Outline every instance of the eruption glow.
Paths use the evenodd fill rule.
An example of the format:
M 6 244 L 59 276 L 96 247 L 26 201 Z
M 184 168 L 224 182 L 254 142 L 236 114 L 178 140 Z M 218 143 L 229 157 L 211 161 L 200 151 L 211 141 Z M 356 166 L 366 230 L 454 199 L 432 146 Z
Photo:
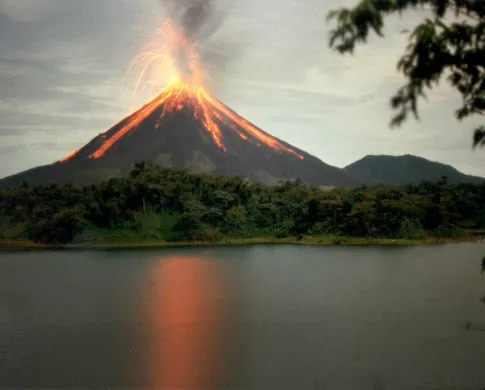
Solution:
M 163 108 L 156 127 L 166 114 L 190 107 L 196 119 L 201 122 L 212 138 L 215 144 L 223 151 L 227 151 L 220 126 L 224 125 L 232 129 L 244 140 L 251 142 L 256 142 L 258 146 L 263 144 L 277 151 L 290 153 L 303 160 L 301 155 L 253 125 L 232 111 L 208 93 L 203 84 L 203 80 L 207 77 L 199 60 L 197 44 L 189 40 L 182 31 L 171 19 L 167 19 L 148 44 L 136 57 L 130 65 L 128 75 L 136 73 L 133 103 L 143 94 L 153 90 L 158 91 L 142 107 L 126 118 L 122 127 L 114 134 L 108 138 L 106 132 L 102 135 L 104 140 L 100 147 L 88 157 L 96 159 L 102 157 L 106 152 L 112 146 L 126 134 L 134 129 L 157 109 Z M 76 150 L 59 161 L 64 162 L 74 157 L 80 150 Z

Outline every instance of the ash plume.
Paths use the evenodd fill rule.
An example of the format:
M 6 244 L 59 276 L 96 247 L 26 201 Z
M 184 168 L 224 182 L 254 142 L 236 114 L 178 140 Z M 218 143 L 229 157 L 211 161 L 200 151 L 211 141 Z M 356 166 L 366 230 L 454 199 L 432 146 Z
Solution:
M 183 29 L 185 34 L 193 41 L 203 45 L 205 40 L 215 33 L 219 28 L 222 23 L 224 18 L 224 14 L 221 7 L 218 7 L 214 0 L 160 0 L 168 17 L 172 19 Z
M 229 42 L 227 37 L 215 36 L 223 24 L 230 11 L 234 1 L 200 0 L 160 0 L 164 11 L 165 15 L 173 20 L 183 31 L 186 37 L 196 46 L 205 70 L 209 73 L 214 82 L 221 82 L 224 75 L 229 72 L 231 64 L 236 62 L 236 60 L 243 53 L 243 46 L 233 40 Z M 212 84 L 210 79 L 208 84 Z

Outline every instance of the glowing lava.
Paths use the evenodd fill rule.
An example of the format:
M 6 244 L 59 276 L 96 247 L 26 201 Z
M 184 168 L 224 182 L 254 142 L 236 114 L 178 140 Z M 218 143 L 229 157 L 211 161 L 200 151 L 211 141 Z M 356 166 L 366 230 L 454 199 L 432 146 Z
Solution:
M 156 128 L 166 114 L 189 108 L 193 114 L 196 120 L 200 122 L 210 135 L 215 144 L 223 151 L 227 151 L 223 138 L 221 126 L 225 126 L 234 130 L 244 141 L 255 142 L 258 146 L 263 144 L 277 151 L 290 153 L 301 159 L 304 157 L 264 132 L 229 109 L 219 101 L 209 94 L 203 85 L 204 73 L 200 63 L 196 44 L 188 41 L 182 32 L 171 20 L 167 20 L 146 47 L 135 59 L 130 66 L 129 72 L 137 71 L 133 97 L 134 101 L 141 94 L 152 88 L 160 89 L 160 83 L 165 83 L 165 88 L 140 108 L 124 120 L 121 128 L 108 138 L 106 132 L 102 134 L 103 141 L 97 150 L 90 154 L 88 158 L 97 159 L 101 157 L 119 140 L 126 134 L 135 129 L 156 110 L 161 109 Z M 76 150 L 59 161 L 64 162 L 76 156 L 80 150 Z M 167 84 L 166 75 L 171 76 Z
M 79 148 L 75 150 L 64 157 L 60 160 L 59 159 L 59 163 L 60 161 L 61 163 L 66 161 L 70 159 L 76 155 L 81 149 L 82 148 Z

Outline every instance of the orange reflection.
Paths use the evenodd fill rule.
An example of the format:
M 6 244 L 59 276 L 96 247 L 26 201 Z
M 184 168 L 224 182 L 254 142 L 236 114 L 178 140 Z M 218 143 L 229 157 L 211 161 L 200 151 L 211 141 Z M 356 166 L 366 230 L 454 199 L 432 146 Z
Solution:
M 217 381 L 222 372 L 221 361 L 221 339 L 222 331 L 221 320 L 223 310 L 222 301 L 223 292 L 221 279 L 218 274 L 217 264 L 209 260 L 186 257 L 173 257 L 157 263 L 151 272 L 152 281 L 149 294 L 148 310 L 149 342 L 151 353 L 149 357 L 148 370 L 149 387 L 160 389 L 196 389 L 217 387 Z

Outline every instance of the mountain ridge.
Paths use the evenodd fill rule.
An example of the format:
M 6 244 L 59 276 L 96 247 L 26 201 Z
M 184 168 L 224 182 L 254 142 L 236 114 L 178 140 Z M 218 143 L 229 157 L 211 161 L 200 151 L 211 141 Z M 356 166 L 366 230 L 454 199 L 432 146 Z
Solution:
M 397 185 L 416 184 L 424 180 L 436 180 L 443 176 L 447 176 L 449 182 L 453 184 L 466 183 L 485 183 L 485 178 L 466 174 L 462 172 L 450 165 L 426 159 L 426 158 L 409 154 L 396 156 L 390 155 L 367 155 L 360 159 L 344 167 L 343 170 L 356 175 L 366 181 L 373 180 L 388 184 Z

